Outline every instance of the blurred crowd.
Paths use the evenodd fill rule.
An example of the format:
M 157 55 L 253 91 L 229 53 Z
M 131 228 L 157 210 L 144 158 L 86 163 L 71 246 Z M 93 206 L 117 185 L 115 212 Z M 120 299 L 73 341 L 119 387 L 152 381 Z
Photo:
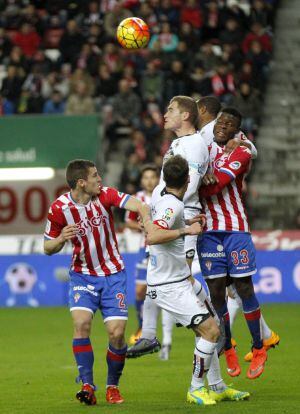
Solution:
M 122 176 L 122 188 L 132 194 L 138 188 L 141 163 L 152 161 L 160 165 L 162 157 L 172 138 L 171 134 L 162 131 L 164 109 L 170 98 L 176 95 L 188 95 L 197 98 L 207 95 L 215 95 L 225 104 L 231 104 L 239 108 L 244 117 L 243 128 L 250 138 L 254 136 L 258 125 L 261 105 L 270 66 L 276 0 L 91 0 L 8 0 L 0 2 L 0 115 L 25 114 L 83 114 L 102 113 L 110 150 L 114 148 L 123 137 L 127 139 L 126 162 Z M 133 52 L 121 48 L 116 41 L 116 28 L 120 21 L 129 16 L 138 16 L 146 21 L 151 31 L 151 39 L 148 48 Z

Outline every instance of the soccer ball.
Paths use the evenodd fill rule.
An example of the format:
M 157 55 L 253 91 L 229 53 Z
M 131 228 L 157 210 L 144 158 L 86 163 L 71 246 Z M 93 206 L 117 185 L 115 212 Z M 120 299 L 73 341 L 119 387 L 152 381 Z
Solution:
M 150 33 L 148 25 L 141 19 L 136 17 L 131 17 L 123 20 L 119 25 L 117 29 L 117 39 L 121 46 L 127 49 L 135 49 L 144 48 L 148 44 L 150 37 Z

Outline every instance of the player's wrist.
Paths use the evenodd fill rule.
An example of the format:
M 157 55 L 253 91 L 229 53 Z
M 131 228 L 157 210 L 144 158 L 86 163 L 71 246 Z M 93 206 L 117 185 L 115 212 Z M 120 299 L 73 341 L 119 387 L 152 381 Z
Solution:
M 187 235 L 186 228 L 180 228 L 179 231 L 179 237 L 183 237 Z

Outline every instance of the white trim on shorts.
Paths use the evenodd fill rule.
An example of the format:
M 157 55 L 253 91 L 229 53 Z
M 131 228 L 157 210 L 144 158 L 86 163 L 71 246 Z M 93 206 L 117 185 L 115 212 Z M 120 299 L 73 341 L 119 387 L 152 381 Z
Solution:
M 70 307 L 70 312 L 72 312 L 74 310 L 82 310 L 87 311 L 93 314 L 94 316 L 94 313 L 92 309 L 84 307 L 72 307 L 71 309 Z
M 230 274 L 231 277 L 244 277 L 252 275 L 257 273 L 257 269 L 253 270 L 253 271 L 241 274 Z
M 103 320 L 104 323 L 110 320 L 128 320 L 128 317 L 126 316 L 110 316 L 108 317 L 107 317 L 104 319 Z
M 224 274 L 208 275 L 210 276 L 203 275 L 203 278 L 206 279 L 214 279 L 227 276 L 227 273 L 222 273 Z

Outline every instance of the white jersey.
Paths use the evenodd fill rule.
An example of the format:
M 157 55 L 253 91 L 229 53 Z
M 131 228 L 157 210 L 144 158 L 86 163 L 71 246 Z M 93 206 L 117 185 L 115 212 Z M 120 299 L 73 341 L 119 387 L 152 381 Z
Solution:
M 163 163 L 165 163 L 171 156 L 180 155 L 187 160 L 189 167 L 190 182 L 183 199 L 185 211 L 185 218 L 190 218 L 199 213 L 201 207 L 198 195 L 198 189 L 201 184 L 201 180 L 206 173 L 209 161 L 209 155 L 207 146 L 200 136 L 198 132 L 196 133 L 180 137 L 174 140 L 164 157 Z M 161 174 L 161 189 L 164 187 L 163 174 Z
M 184 238 L 182 237 L 170 242 L 166 243 L 149 246 L 150 256 L 148 264 L 147 279 L 147 284 L 150 286 L 162 285 L 177 282 L 185 279 L 189 277 L 190 273 L 186 260 L 184 245 Z M 167 193 L 165 189 L 158 185 L 153 192 L 150 205 L 151 209 L 151 214 L 153 223 L 165 229 L 178 229 L 185 227 L 184 218 L 184 203 L 174 195 Z
M 216 122 L 216 119 L 215 119 L 202 127 L 200 131 L 200 135 L 203 139 L 207 146 L 211 145 L 213 143 L 214 139 L 214 134 L 213 130 Z M 241 130 L 235 135 L 234 139 L 235 138 L 245 142 L 251 146 L 251 158 L 256 160 L 257 156 L 257 150 L 255 146 L 247 137 Z

